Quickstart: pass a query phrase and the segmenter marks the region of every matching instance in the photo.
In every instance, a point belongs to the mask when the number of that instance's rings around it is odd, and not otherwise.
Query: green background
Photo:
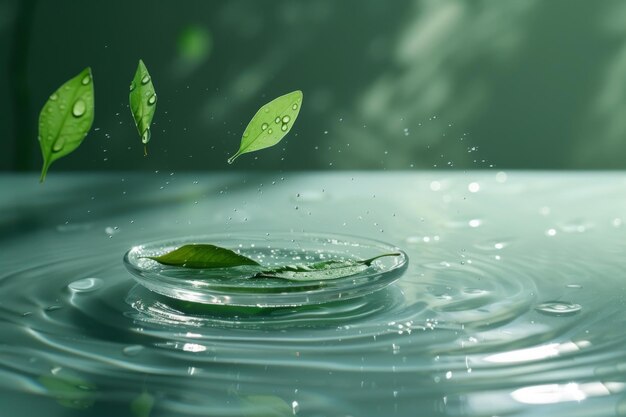
[[[261,105],[277,96],[296,89],[304,90],[303,109],[290,135],[276,147],[241,157],[231,169],[430,169],[435,168],[626,169],[626,2],[618,0],[485,0],[481,1],[425,0],[318,0],[140,1],[0,0],[0,131],[3,147],[0,157],[1,170],[40,170],[41,157],[36,138],[37,115],[51,91],[87,66],[92,66],[96,90],[96,117],[92,131],[77,152],[55,163],[51,170],[226,170],[226,157],[235,152],[246,124]],[[148,65],[159,98],[149,156],[145,157],[128,108],[128,87],[140,57]]]

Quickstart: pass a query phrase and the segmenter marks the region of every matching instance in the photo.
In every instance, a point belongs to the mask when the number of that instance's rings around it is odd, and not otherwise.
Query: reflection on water
[[[0,402],[17,415],[63,415],[80,411],[81,415],[99,415],[341,416],[422,415],[426,416],[543,415],[623,415],[626,372],[622,226],[614,221],[623,216],[626,179],[615,174],[573,175],[568,176],[510,173],[503,182],[493,173],[474,174],[470,182],[462,173],[436,179],[433,175],[350,174],[292,176],[259,193],[256,181],[271,183],[267,178],[246,179],[249,187],[199,195],[188,191],[198,176],[180,176],[172,186],[132,196],[133,205],[117,206],[107,198],[128,185],[105,177],[68,179],[64,188],[83,187],[95,178],[104,186],[92,188],[88,214],[78,200],[68,222],[46,222],[46,206],[37,208],[38,200],[49,201],[49,196],[29,192],[26,184],[18,207],[5,203],[7,215],[18,217],[20,210],[40,216],[40,223],[1,239],[0,314]],[[318,305],[270,308],[200,305],[155,294],[136,284],[121,262],[125,250],[142,242],[189,234],[258,230],[258,236],[270,240],[275,230],[291,231],[296,238],[303,232],[331,231],[385,240],[406,250],[412,262],[400,280],[385,289],[357,298]],[[313,195],[323,187],[332,199],[301,198],[299,210],[293,210],[293,195]],[[201,177],[215,191],[229,177]],[[249,219],[231,218],[234,208],[252,213]],[[366,184],[371,194],[357,190],[353,184]],[[113,225],[122,225],[115,234],[105,233]],[[127,181],[140,182],[142,176],[130,176]]]

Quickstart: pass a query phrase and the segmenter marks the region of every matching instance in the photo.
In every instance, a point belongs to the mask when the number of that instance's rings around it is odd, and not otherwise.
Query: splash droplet
[[[71,282],[68,286],[69,289],[76,292],[90,292],[96,290],[100,288],[103,282],[100,278],[90,277],[91,278],[86,278]]]
[[[74,104],[72,108],[72,113],[74,117],[79,117],[83,116],[86,110],[86,105],[84,101],[80,99],[79,98]]]
[[[131,346],[124,347],[122,351],[127,356],[135,356],[142,352],[144,349],[144,347],[140,345],[129,345]]]
[[[538,305],[535,309],[539,312],[543,314],[555,316],[573,315],[579,312],[582,308],[580,304],[573,303],[560,301],[548,301]]]

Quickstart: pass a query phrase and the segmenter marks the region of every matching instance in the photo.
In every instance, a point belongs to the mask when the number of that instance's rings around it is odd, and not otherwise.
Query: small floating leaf
[[[262,265],[251,259],[230,250],[209,244],[188,244],[163,255],[149,258],[165,265],[199,269],[224,268],[243,266],[257,266],[260,270],[253,278],[275,278],[301,282],[330,280],[354,275],[369,268],[375,260],[383,257],[400,256],[399,252],[379,255],[365,260],[332,260],[309,264],[288,265],[271,269],[264,269]]]
[[[95,393],[96,387],[88,382],[73,374],[65,372],[60,374],[46,374],[39,377],[38,380],[46,389],[47,393],[56,399],[59,404],[65,407],[73,409],[85,409],[91,407],[95,401]]]
[[[137,397],[131,402],[130,407],[131,412],[133,416],[138,417],[149,417],[155,401],[153,396],[146,391],[145,391]]]
[[[151,138],[150,127],[156,108],[157,98],[151,78],[145,65],[142,60],[139,60],[138,66],[132,82],[131,81],[129,97],[130,107],[139,135],[144,146],[144,154],[147,154],[147,144]]]
[[[180,266],[190,268],[224,268],[248,265],[260,265],[255,261],[231,250],[208,244],[188,244],[166,254],[156,257],[148,257],[162,264],[174,266]]]
[[[246,417],[258,416],[259,417],[291,417],[294,415],[292,407],[279,397],[272,395],[250,395],[240,398],[241,410],[242,415]]]
[[[229,164],[233,163],[236,158],[242,154],[259,150],[275,145],[289,132],[295,121],[299,113],[303,97],[302,92],[298,90],[279,97],[261,107],[250,121],[243,134],[239,150],[233,156],[228,159]]]
[[[94,94],[92,74],[90,68],[86,68],[79,74],[68,81],[52,94],[42,108],[39,118],[39,140],[43,158],[43,164],[40,181],[44,183],[49,167],[53,162],[75,150],[82,142],[91,128],[94,118]]]
[[[381,255],[364,260],[344,260],[346,261],[333,260],[320,262],[308,265],[290,265],[270,270],[260,272],[254,277],[261,278],[277,278],[295,281],[315,281],[330,280],[354,275],[365,270],[370,267],[375,260],[383,257],[396,256],[400,256],[399,252]]]

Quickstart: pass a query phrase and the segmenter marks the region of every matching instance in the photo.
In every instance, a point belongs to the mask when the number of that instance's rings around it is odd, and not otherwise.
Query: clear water
[[[363,173],[291,175],[283,180],[272,175],[135,175],[52,176],[42,189],[34,176],[5,176],[1,179],[0,298],[0,405],[12,415],[250,416],[287,415],[310,416],[543,416],[547,415],[606,416],[626,415],[625,244],[626,176],[620,173],[570,174],[484,173],[369,174]],[[263,309],[227,306],[202,306],[157,295],[136,284],[121,262],[128,248],[147,241],[201,233],[271,233],[275,231],[342,233],[383,240],[404,249],[412,261],[399,281],[367,296],[315,306]]]

